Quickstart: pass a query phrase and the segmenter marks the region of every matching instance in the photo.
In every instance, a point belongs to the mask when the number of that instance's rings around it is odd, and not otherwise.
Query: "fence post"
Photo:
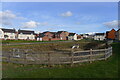
[[[52,66],[50,64],[50,53],[48,51],[48,67]]]
[[[12,61],[10,59],[10,57],[11,57],[9,53],[8,56],[8,62]]]
[[[107,58],[106,59],[107,50],[109,49],[105,49],[105,56],[104,54],[105,61]]]
[[[90,49],[90,63],[92,63],[92,49]]]
[[[27,62],[27,58],[25,57],[27,57],[27,53],[25,51],[24,56],[24,66]]]
[[[71,54],[71,67],[75,64],[73,63],[74,61],[74,51],[72,49]]]
[[[111,54],[110,57],[112,54],[112,46],[111,49]]]
[[[15,53],[15,49],[13,47],[13,57]]]

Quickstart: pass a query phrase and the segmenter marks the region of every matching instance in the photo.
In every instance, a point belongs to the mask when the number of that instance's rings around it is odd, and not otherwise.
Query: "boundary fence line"
[[[51,51],[45,51],[43,54],[42,52],[40,53],[35,52],[30,49],[28,50],[20,51],[20,49],[15,49],[9,50],[12,52],[7,52],[4,56],[4,52],[3,51],[2,57],[2,61],[14,63],[23,64],[45,64],[49,65],[60,64],[71,64],[71,66],[72,66],[77,63],[89,62],[92,63],[93,61],[100,60],[105,60],[111,56],[112,54],[112,47],[110,47],[105,49],[91,50],[93,49],[82,51],[76,51],[72,50],[71,52],[64,52],[56,53],[57,52]],[[62,53],[62,57],[61,54],[61,53]],[[58,56],[55,56],[56,55]],[[67,56],[64,56],[65,55]]]

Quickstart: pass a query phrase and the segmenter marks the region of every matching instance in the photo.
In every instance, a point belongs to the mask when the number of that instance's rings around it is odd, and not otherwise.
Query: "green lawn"
[[[120,43],[114,43],[113,45],[112,43],[113,49],[113,53],[112,58],[111,56],[108,60],[104,61],[96,61],[90,64],[91,63],[81,64],[83,65],[77,64],[73,67],[69,67],[68,65],[64,65],[57,67],[53,67],[49,68],[45,67],[43,69],[43,65],[41,68],[41,65],[25,65],[25,66],[17,64],[7,63],[3,63],[3,78],[118,78],[118,62],[120,59],[120,58],[117,57],[120,57]]]

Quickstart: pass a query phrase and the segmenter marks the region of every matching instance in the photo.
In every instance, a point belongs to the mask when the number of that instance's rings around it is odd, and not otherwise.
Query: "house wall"
[[[69,34],[68,32],[63,32],[60,34],[55,34],[55,38],[60,38],[60,40],[67,40],[67,38]]]
[[[69,32],[64,32],[66,37],[67,36],[69,35]]]
[[[75,33],[74,38],[74,40],[77,40],[77,35]]]
[[[49,38],[53,38],[54,36],[55,35],[49,32],[48,32],[43,35],[45,35],[49,37]]]
[[[115,38],[116,40],[120,40],[120,31],[119,29],[116,33],[116,37]]]
[[[0,39],[4,39],[4,33],[0,28]]]
[[[118,32],[118,40],[120,40],[120,29]]]
[[[74,40],[74,36],[68,36],[68,40]]]
[[[62,40],[66,40],[66,35],[63,31],[60,35],[60,39]]]
[[[17,34],[14,33],[4,33],[4,35],[8,35],[9,36],[5,39],[15,39],[15,35]],[[5,37],[4,36],[4,38],[5,38]]]
[[[114,30],[109,31],[106,35],[106,38],[109,39],[115,39],[115,35],[116,31]]]
[[[48,36],[44,36],[43,38],[42,36],[42,41],[50,41],[50,38]]]
[[[77,35],[76,34],[73,36],[68,36],[68,40],[77,40]]]
[[[30,40],[35,40],[35,35],[33,34],[18,34],[18,39],[25,40],[29,39]]]
[[[67,35],[69,35],[65,32],[62,32],[60,35],[60,39],[63,40],[67,40]]]
[[[42,38],[37,38],[36,40],[38,41],[42,41]]]
[[[14,33],[5,32],[5,34],[0,28],[0,39],[8,39],[12,40],[15,39],[16,34]],[[4,37],[4,35],[7,35],[9,37]]]
[[[100,41],[105,40],[105,35],[95,35],[94,38],[94,40],[102,40]]]

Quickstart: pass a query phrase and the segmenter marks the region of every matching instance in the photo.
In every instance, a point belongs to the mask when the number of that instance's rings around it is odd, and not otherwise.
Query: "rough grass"
[[[49,51],[56,50],[67,49],[71,49],[72,46],[76,44],[79,44],[80,46],[80,50],[86,50],[91,48],[95,49],[102,46],[99,45],[103,44],[105,43],[97,42],[84,42],[78,41],[74,41],[72,42],[64,42],[50,43],[44,43],[40,44],[42,43],[36,44],[28,44],[24,45],[26,44],[22,45],[3,45],[2,48],[4,50],[9,50],[11,48],[28,49],[32,49],[34,51],[39,51],[37,50],[42,51]]]
[[[77,64],[73,67],[69,67],[69,65],[62,65],[58,67],[54,67],[50,68],[44,67],[46,65],[25,65],[25,66],[18,64],[7,63],[3,63],[3,78],[118,78],[118,62],[120,59],[120,58],[117,57],[120,57],[120,43],[114,43],[113,45],[112,43],[113,49],[113,54],[108,60],[104,61],[96,61],[90,64],[91,63],[81,64],[83,65]]]
[[[50,42],[63,41],[67,41],[65,40],[60,40],[48,41],[38,41],[26,40],[0,40],[2,43],[2,44],[15,43],[28,43],[41,42]]]

